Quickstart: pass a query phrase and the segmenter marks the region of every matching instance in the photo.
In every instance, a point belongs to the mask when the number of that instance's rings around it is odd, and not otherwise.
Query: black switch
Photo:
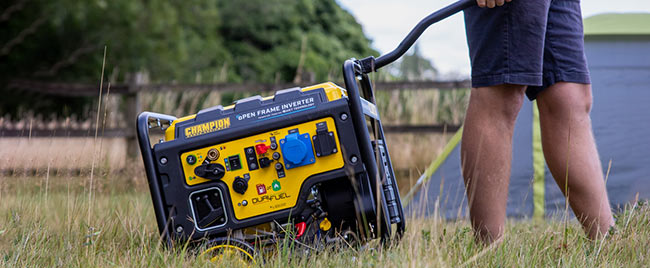
[[[337,152],[336,142],[334,136],[334,132],[328,131],[327,122],[320,122],[316,124],[317,129],[316,130],[316,135],[313,136],[313,142],[317,157],[326,156]]]
[[[259,168],[257,161],[257,155],[255,151],[254,147],[248,147],[244,149],[248,168],[250,171],[255,170]]]
[[[272,160],[271,160],[267,157],[263,157],[259,159],[259,164],[261,168],[265,168],[270,166],[272,162]]]
[[[239,155],[236,155],[228,157],[229,167],[230,165],[230,170],[237,170],[242,168],[240,159]]]

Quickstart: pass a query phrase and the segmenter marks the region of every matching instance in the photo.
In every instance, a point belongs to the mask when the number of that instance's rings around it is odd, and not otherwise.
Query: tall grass
[[[66,178],[50,178],[49,194],[45,195],[45,187],[37,181],[45,178],[16,177],[5,183],[0,195],[0,266],[33,267],[86,267],[109,266],[132,267],[183,267],[208,265],[207,260],[198,256],[197,250],[181,245],[169,250],[161,245],[149,196],[145,184],[135,185],[128,178],[118,177],[97,181],[95,195],[89,204],[83,185]],[[265,267],[455,267],[463,266],[480,267],[528,267],[532,266],[593,267],[647,267],[650,263],[650,207],[640,201],[617,216],[618,232],[601,242],[587,240],[578,222],[569,222],[564,243],[564,223],[556,221],[508,221],[506,235],[502,244],[490,247],[475,243],[469,223],[464,220],[446,222],[439,218],[409,218],[405,235],[400,241],[393,241],[384,246],[374,242],[363,247],[338,246],[321,252],[306,253],[286,245],[280,245],[277,253],[258,258],[254,266]],[[231,267],[240,263],[237,259],[225,258],[216,266]],[[90,224],[85,216],[90,208],[93,218]]]

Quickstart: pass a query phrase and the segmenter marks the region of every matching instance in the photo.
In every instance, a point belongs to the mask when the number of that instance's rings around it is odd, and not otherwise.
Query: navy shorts
[[[529,99],[534,100],[540,91],[558,82],[571,82],[589,84],[590,80],[584,49],[583,30],[582,19],[579,0],[514,0],[502,6],[490,9],[486,8],[472,7],[465,10],[465,23],[472,67],[472,87],[481,87],[506,84],[528,85],[526,92]]]

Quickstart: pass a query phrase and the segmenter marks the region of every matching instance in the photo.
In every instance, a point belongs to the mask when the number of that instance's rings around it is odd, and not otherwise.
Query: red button
[[[270,147],[264,144],[258,144],[254,146],[258,155],[262,155],[262,154],[266,153],[269,148]]]

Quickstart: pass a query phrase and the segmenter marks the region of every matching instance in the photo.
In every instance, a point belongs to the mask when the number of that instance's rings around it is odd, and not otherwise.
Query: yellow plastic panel
[[[331,117],[327,117],[292,126],[223,143],[183,153],[180,158],[186,183],[191,186],[210,181],[195,175],[194,168],[200,165],[206,158],[207,152],[213,148],[219,150],[219,158],[212,162],[224,165],[224,158],[238,154],[241,162],[241,169],[227,171],[222,180],[228,187],[233,207],[235,218],[241,220],[260,215],[293,207],[296,203],[303,182],[312,175],[342,168],[344,163],[340,148],[340,143],[334,121]],[[327,122],[328,131],[333,132],[338,150],[333,154],[327,156],[315,157],[315,163],[290,169],[284,169],[285,178],[278,178],[274,165],[279,161],[285,166],[282,156],[278,161],[274,160],[269,167],[249,171],[244,150],[245,148],[260,144],[271,145],[270,138],[275,137],[279,147],[275,150],[268,149],[263,155],[257,155],[258,159],[265,156],[271,159],[273,152],[281,152],[280,140],[286,136],[289,130],[298,128],[300,134],[309,133],[310,138],[316,135],[316,123]],[[232,183],[237,176],[243,177],[247,172],[250,176],[247,190],[243,195],[233,191]],[[197,159],[196,163],[192,165],[188,164],[186,160],[189,155],[194,155]],[[315,151],[312,144],[311,150]]]
[[[331,82],[325,82],[327,83],[323,83],[307,87],[300,89],[304,92],[321,88],[323,88],[328,98],[328,101],[333,101],[342,98],[346,93],[344,89]]]
[[[304,91],[308,91],[323,88],[328,99],[328,101],[333,101],[341,98],[346,95],[346,91],[332,82],[326,82],[324,83],[318,84],[311,86],[305,87],[300,90]],[[176,120],[165,130],[165,140],[170,141],[175,139],[175,131],[176,123],[178,123],[195,118],[197,114],[193,114]],[[228,110],[234,108],[234,104],[223,108],[224,110]],[[269,99],[275,96],[268,96],[263,99]]]

